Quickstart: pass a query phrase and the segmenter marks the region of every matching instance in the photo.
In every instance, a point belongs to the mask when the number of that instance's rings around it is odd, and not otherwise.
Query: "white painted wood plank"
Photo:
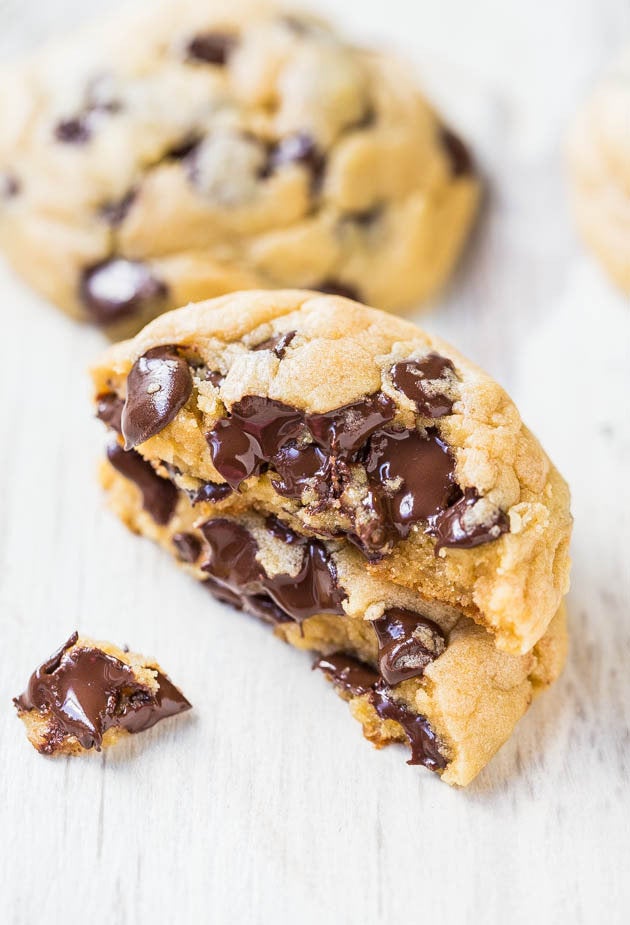
[[[396,921],[585,923],[626,921],[630,893],[628,831],[630,535],[630,311],[578,245],[566,216],[560,146],[564,126],[590,77],[630,30],[630,8],[625,0],[560,0],[544,5],[456,0],[391,0],[387,3],[321,2],[355,31],[404,47],[437,98],[472,139],[489,180],[486,214],[449,293],[423,318],[428,327],[451,339],[504,382],[573,485],[576,518],[571,658],[563,680],[534,706],[509,744],[467,792],[453,792],[422,770],[407,768],[401,748],[375,752],[361,738],[359,727],[304,656],[278,644],[263,627],[216,604],[148,544],[131,537],[103,508],[94,477],[103,434],[91,417],[85,368],[102,345],[98,335],[70,324],[0,268],[3,357],[0,366],[0,907],[10,925],[50,922],[282,922],[389,923]],[[75,628],[156,654],[197,706],[193,714],[138,737],[102,757],[48,762],[29,748],[9,706],[36,662]],[[4,57],[109,6],[92,0],[0,0],[0,54]]]

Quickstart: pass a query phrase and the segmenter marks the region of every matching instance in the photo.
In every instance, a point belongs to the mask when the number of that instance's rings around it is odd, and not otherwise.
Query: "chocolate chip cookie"
[[[297,647],[315,650],[330,661],[319,664],[350,700],[369,737],[378,744],[407,737],[415,750],[413,760],[440,772],[450,782],[466,784],[505,740],[537,688],[557,677],[566,644],[561,599],[567,588],[570,520],[568,489],[502,389],[452,348],[406,322],[336,296],[286,291],[238,293],[170,313],[152,322],[133,340],[111,347],[94,370],[96,413],[111,431],[102,476],[111,506],[130,528],[161,543],[212,595],[269,623],[277,634]]]
[[[137,654],[122,650],[109,643],[95,642],[75,632],[62,647],[34,671],[23,694],[13,700],[26,729],[28,737],[34,747],[44,755],[77,754],[93,748],[99,751],[114,744],[122,736],[144,731],[164,719],[190,709],[191,705],[156,663]]]
[[[569,142],[569,162],[573,210],[581,234],[613,280],[626,292],[630,292],[630,49],[628,49],[604,78],[578,114],[572,129]]]
[[[470,151],[419,94],[407,69],[385,55],[348,44],[325,24],[303,13],[290,14],[261,3],[186,0],[151,5],[149,12],[124,18],[48,49],[3,76],[12,91],[0,98],[0,246],[27,282],[71,314],[102,326],[113,336],[134,332],[164,309],[238,289],[301,286],[366,300],[390,310],[429,296],[445,280],[468,232],[477,204],[479,184]]]

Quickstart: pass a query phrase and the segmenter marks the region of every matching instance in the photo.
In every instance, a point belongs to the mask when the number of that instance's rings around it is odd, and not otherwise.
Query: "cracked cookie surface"
[[[476,208],[479,187],[470,153],[418,92],[406,68],[389,57],[351,45],[318,20],[261,3],[185,0],[157,4],[146,14],[131,15],[47,50],[4,74],[13,91],[0,100],[0,245],[18,271],[39,291],[73,315],[98,323],[114,337],[133,332],[162,310],[237,289],[303,286],[363,299],[392,310],[428,297],[444,281],[463,243]]]

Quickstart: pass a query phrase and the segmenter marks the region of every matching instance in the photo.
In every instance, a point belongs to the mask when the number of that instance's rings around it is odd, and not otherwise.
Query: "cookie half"
[[[392,310],[430,296],[446,279],[467,234],[477,206],[479,184],[469,150],[418,92],[408,68],[384,55],[351,45],[318,19],[246,0],[185,0],[154,4],[142,14],[128,15],[43,50],[30,61],[9,68],[2,77],[13,90],[0,99],[0,245],[16,269],[32,286],[74,316],[94,322],[114,336],[131,333],[168,308],[239,289],[301,286],[348,295]]]

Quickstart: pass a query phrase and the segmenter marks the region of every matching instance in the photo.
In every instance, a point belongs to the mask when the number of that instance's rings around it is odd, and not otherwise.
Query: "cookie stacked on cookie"
[[[0,246],[28,283],[73,315],[99,324],[112,336],[134,333],[151,318],[169,308],[238,289],[301,286],[349,295],[392,310],[427,297],[444,281],[462,245],[476,209],[479,186],[469,151],[419,93],[406,68],[386,56],[348,44],[325,24],[305,14],[290,14],[257,0],[183,0],[167,2],[49,49],[3,77],[13,90],[0,99]]]
[[[562,666],[566,644],[562,598],[567,589],[570,519],[567,487],[501,387],[449,346],[406,322],[339,297],[299,291],[240,293],[175,311],[155,320],[133,340],[110,348],[94,371],[97,413],[112,433],[102,477],[112,507],[130,528],[159,542],[215,596],[266,621],[283,640],[318,653],[318,664],[351,705],[368,738],[380,745],[397,740],[410,742],[413,763],[425,764],[450,783],[467,784],[504,742],[536,692],[554,680]]]

